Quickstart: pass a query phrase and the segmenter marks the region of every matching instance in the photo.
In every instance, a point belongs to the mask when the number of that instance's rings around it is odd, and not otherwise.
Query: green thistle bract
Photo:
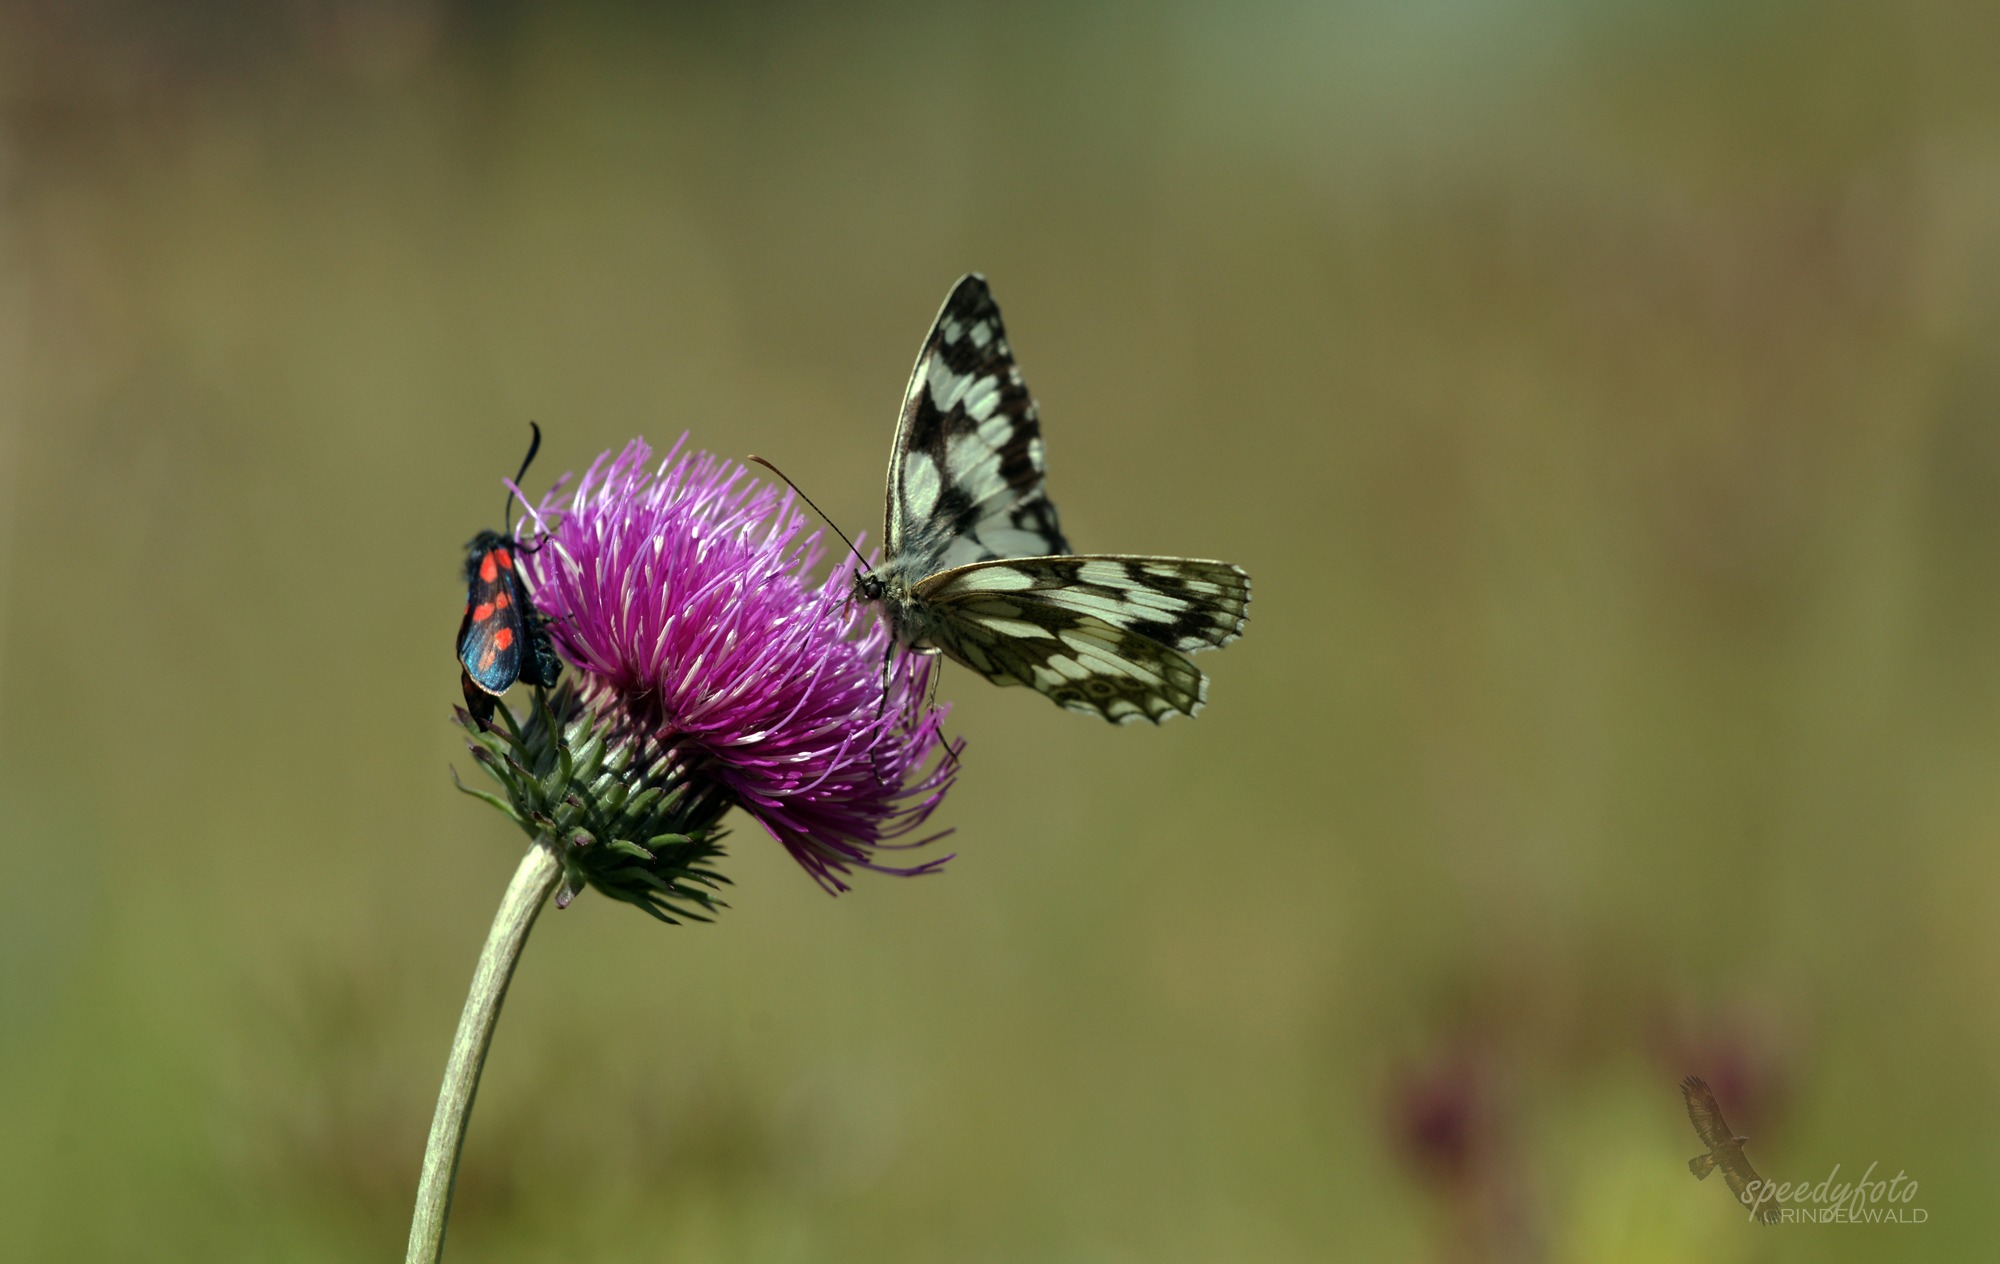
[[[459,789],[494,806],[517,823],[530,837],[556,849],[565,875],[554,902],[564,908],[586,884],[613,898],[634,904],[666,923],[707,919],[724,904],[711,893],[728,880],[708,865],[722,855],[720,820],[731,804],[727,794],[711,779],[698,775],[699,752],[672,748],[599,712],[566,679],[551,690],[535,690],[533,705],[523,719],[501,704],[493,724],[484,727],[459,707],[455,719],[466,730],[473,759],[503,788],[501,795],[466,786],[453,774]]]

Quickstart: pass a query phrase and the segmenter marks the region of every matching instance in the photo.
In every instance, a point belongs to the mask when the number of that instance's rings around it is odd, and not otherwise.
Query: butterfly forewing
[[[1014,359],[1000,315],[982,276],[964,276],[948,296],[921,349],[907,389],[893,447],[888,478],[885,541],[886,567],[912,582],[941,569],[994,558],[1068,553],[1054,509],[1043,488],[1044,456],[1036,409]]]

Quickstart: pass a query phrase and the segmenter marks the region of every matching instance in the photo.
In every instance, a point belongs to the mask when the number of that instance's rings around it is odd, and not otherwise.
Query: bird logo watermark
[[[1681,1086],[1689,1117],[1707,1152],[1688,1160],[1689,1170],[1701,1181],[1719,1169],[1731,1191],[1748,1210],[1749,1220],[1762,1223],[1859,1224],[1921,1224],[1928,1221],[1928,1209],[1914,1205],[1921,1186],[1900,1169],[1893,1178],[1877,1179],[1878,1163],[1871,1163],[1858,1180],[1841,1181],[1839,1163],[1820,1181],[1775,1182],[1760,1177],[1745,1155],[1746,1136],[1736,1134],[1725,1122],[1714,1093],[1700,1077],[1688,1076]]]

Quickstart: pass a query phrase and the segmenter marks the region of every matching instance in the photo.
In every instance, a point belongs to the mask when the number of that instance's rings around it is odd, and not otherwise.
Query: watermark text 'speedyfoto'
[[[1858,1180],[1839,1180],[1840,1164],[1820,1181],[1779,1182],[1755,1179],[1742,1191],[1741,1200],[1750,1210],[1750,1218],[1771,1220],[1775,1211],[1775,1223],[1836,1224],[1922,1224],[1928,1221],[1928,1210],[1915,1204],[1920,1184],[1899,1170],[1892,1179],[1875,1179],[1878,1164],[1872,1163]]]

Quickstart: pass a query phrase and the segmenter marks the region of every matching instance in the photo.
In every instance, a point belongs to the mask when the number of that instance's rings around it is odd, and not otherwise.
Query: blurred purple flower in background
[[[885,680],[886,629],[849,596],[851,560],[817,584],[808,575],[823,553],[791,495],[757,482],[741,465],[684,449],[684,438],[656,466],[643,439],[596,460],[570,495],[552,489],[535,515],[542,529],[521,558],[558,653],[577,673],[582,694],[611,723],[670,747],[692,772],[721,786],[828,891],[841,892],[854,867],[905,875],[933,871],[950,856],[903,867],[880,863],[877,851],[923,847],[941,835],[900,842],[922,826],[948,789],[956,770],[938,730],[944,710],[923,705],[930,661],[903,654]]]
[[[1535,1197],[1524,1176],[1532,1168],[1520,1125],[1514,1080],[1505,1057],[1489,1036],[1469,1028],[1443,1036],[1427,1054],[1399,1066],[1388,1093],[1387,1140],[1432,1193],[1439,1213],[1431,1220],[1440,1260],[1503,1264],[1544,1258]]]

